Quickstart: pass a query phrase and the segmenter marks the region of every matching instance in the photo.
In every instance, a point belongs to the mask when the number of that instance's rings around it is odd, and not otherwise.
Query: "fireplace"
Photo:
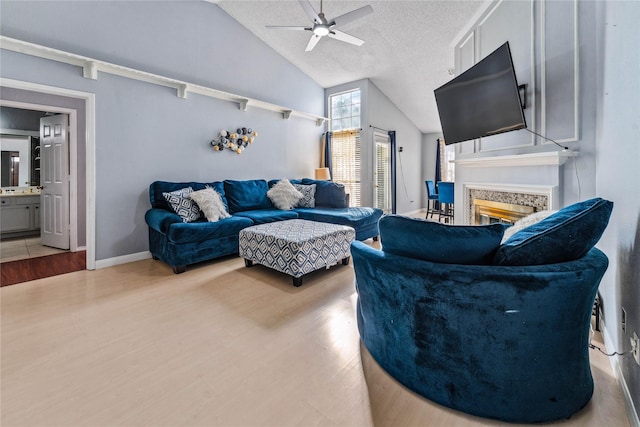
[[[484,145],[476,143],[473,147],[460,146],[459,151],[464,157],[456,160],[456,224],[476,224],[474,199],[485,200],[522,206],[534,207],[534,212],[545,210],[556,210],[560,208],[564,172],[562,167],[568,159],[577,156],[576,152],[548,151],[523,154],[503,155],[496,153],[482,153]],[[483,154],[470,156],[472,153]]]
[[[497,223],[512,224],[522,218],[535,212],[535,208],[530,206],[526,206],[479,199],[473,199],[474,209],[474,224],[479,225],[483,225]]]
[[[464,217],[467,224],[482,225],[480,224],[502,223],[511,224],[522,218],[535,212],[552,209],[557,209],[557,186],[520,186],[486,183],[468,183],[463,185],[463,203]]]

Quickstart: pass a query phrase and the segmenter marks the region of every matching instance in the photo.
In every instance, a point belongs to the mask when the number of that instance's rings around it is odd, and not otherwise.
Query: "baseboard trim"
[[[628,419],[632,427],[640,427],[640,420],[632,399],[631,394],[624,377],[618,358],[619,356],[609,358],[613,371],[620,385],[624,400]],[[613,348],[613,344],[609,335],[603,319],[601,318],[603,340],[606,348],[609,349]]]
[[[96,269],[100,269],[114,266],[131,262],[135,262],[153,257],[149,251],[142,252],[115,257],[109,258],[102,260],[96,260]]]

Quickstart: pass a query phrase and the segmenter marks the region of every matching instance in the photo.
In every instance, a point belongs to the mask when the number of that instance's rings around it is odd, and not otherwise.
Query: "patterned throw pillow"
[[[285,210],[290,210],[304,197],[302,193],[295,188],[289,181],[288,179],[282,179],[267,192],[267,196],[278,209]]]
[[[182,218],[183,222],[192,222],[198,220],[200,217],[200,210],[197,204],[188,197],[194,191],[190,186],[182,189],[171,192],[164,192],[163,195],[174,211],[176,213]]]
[[[202,211],[209,222],[215,222],[221,219],[231,217],[226,210],[223,202],[219,193],[218,193],[210,187],[208,185],[205,189],[193,192],[188,195],[198,206]]]
[[[305,208],[315,208],[315,198],[316,184],[307,185],[299,184],[293,184],[294,188],[303,194],[303,198],[297,203],[296,207]]]

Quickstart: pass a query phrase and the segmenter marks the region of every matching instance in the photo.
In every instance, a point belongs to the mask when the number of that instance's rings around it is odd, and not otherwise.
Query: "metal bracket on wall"
[[[97,64],[93,61],[87,61],[83,66],[83,77],[95,80],[97,80],[98,76],[98,71]]]
[[[518,86],[518,91],[520,95],[522,109],[526,109],[527,101],[527,84],[522,84]]]

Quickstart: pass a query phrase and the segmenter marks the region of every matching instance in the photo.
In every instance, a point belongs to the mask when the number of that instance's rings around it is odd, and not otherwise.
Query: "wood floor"
[[[1,426],[450,426],[498,426],[507,424],[469,416],[437,405],[419,397],[400,386],[375,363],[359,341],[354,312],[355,296],[352,265],[338,266],[311,274],[300,288],[293,288],[290,278],[260,266],[247,269],[240,258],[230,257],[189,268],[185,274],[176,275],[160,261],[146,260],[93,271],[81,271],[1,288]],[[592,366],[596,388],[591,404],[570,419],[554,424],[565,426],[628,426],[621,393],[605,356],[591,350]]]
[[[0,263],[0,286],[7,286],[76,271],[84,270],[86,267],[86,251],[71,252],[64,251],[56,254],[27,258],[14,261],[8,261]]]

